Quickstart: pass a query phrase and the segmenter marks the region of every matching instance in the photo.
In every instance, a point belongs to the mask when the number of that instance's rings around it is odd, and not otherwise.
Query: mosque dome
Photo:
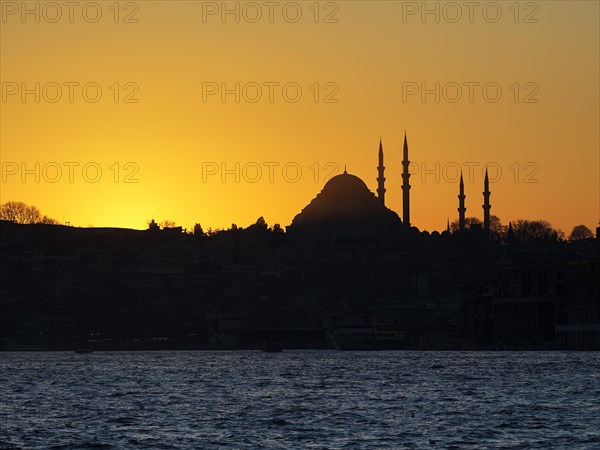
[[[322,190],[293,220],[292,225],[301,225],[336,222],[370,222],[389,221],[395,224],[400,224],[400,220],[396,213],[386,208],[359,177],[349,174],[345,172],[330,179],[325,185]]]

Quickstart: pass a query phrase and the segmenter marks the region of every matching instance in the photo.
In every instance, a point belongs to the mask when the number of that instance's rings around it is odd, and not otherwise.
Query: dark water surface
[[[245,351],[233,352],[171,352],[21,353],[0,353],[0,448],[76,449],[80,448],[125,449],[260,448],[536,448],[581,449],[600,448],[600,352],[374,352],[288,351],[278,354]]]

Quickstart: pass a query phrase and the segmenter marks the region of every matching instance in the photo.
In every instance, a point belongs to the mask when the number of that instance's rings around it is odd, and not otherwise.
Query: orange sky
[[[387,183],[387,206],[401,213],[401,143],[406,128],[414,174],[411,179],[411,220],[419,229],[440,230],[457,216],[457,167],[465,171],[467,214],[482,217],[483,166],[490,166],[492,212],[506,222],[520,218],[545,219],[567,232],[581,222],[594,230],[600,215],[599,3],[594,1],[510,2],[476,2],[471,12],[463,2],[427,2],[428,14],[422,2],[366,1],[322,2],[226,2],[230,12],[223,17],[223,3],[194,1],[77,2],[71,11],[61,2],[24,2],[2,1],[0,75],[2,86],[0,134],[2,172],[0,202],[15,200],[37,205],[47,215],[78,226],[111,226],[145,228],[148,219],[171,220],[189,229],[198,221],[205,227],[247,226],[263,215],[269,224],[287,224],[322,188],[326,177],[346,166],[375,192],[378,139],[383,137]]]

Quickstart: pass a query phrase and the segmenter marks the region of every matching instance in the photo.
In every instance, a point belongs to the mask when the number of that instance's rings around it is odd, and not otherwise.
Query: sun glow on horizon
[[[377,152],[381,135],[385,154],[386,206],[402,215],[402,140],[407,130],[411,162],[411,222],[421,230],[442,230],[457,217],[458,169],[470,176],[465,180],[467,216],[482,217],[483,168],[487,164],[496,174],[491,184],[491,212],[506,224],[517,219],[544,219],[566,232],[579,223],[593,229],[600,218],[600,43],[598,2],[541,2],[535,15],[522,4],[519,17],[503,3],[502,19],[494,23],[479,15],[453,23],[405,14],[401,2],[320,2],[318,11],[306,7],[295,24],[280,15],[256,22],[208,14],[200,2],[154,2],[138,3],[136,15],[123,3],[118,18],[107,8],[96,24],[76,16],[74,21],[21,20],[21,14],[3,15],[0,32],[2,97],[0,120],[0,161],[2,168],[0,203],[13,200],[37,206],[46,215],[77,226],[146,228],[148,220],[170,220],[190,230],[196,222],[207,228],[247,227],[262,215],[269,225],[286,226],[320,192],[329,176],[344,171],[344,164],[376,193]]]

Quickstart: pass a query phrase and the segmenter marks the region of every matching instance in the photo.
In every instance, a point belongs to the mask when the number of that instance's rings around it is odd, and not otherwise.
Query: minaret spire
[[[402,186],[403,196],[403,225],[408,228],[410,227],[410,190],[409,177],[410,179],[409,166],[410,162],[408,158],[408,148],[406,132],[405,130],[403,152],[403,172],[402,176],[403,182]]]
[[[509,222],[508,230],[507,232],[506,239],[509,244],[510,244],[514,243],[515,239],[514,230],[513,232],[512,222]]]
[[[483,190],[484,202],[483,206],[484,214],[484,230],[487,236],[491,235],[490,234],[490,208],[491,210],[490,199],[489,180],[487,166],[486,169],[484,183],[484,192]]]
[[[465,227],[465,214],[466,210],[465,203],[464,184],[462,170],[461,172],[459,188],[459,193],[458,197],[459,201],[459,205],[458,209],[459,215],[459,231],[464,231]]]
[[[382,206],[385,206],[385,193],[386,191],[385,186],[385,182],[386,178],[384,176],[384,169],[385,171],[384,160],[382,142],[380,137],[379,151],[378,158],[379,163],[378,166],[378,179],[377,177],[378,187],[377,191],[378,195],[378,198]]]

